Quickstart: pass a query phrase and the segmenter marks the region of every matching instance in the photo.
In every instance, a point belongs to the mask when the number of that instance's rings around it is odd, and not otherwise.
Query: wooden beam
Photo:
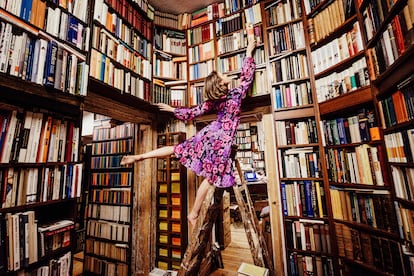
[[[155,195],[155,185],[151,185],[155,182],[153,170],[155,162],[153,158],[144,161],[136,163],[134,167],[134,183],[133,192],[134,190],[132,217],[132,242],[131,271],[132,275],[148,275],[152,266],[152,260],[149,256],[152,248],[151,244],[155,230],[155,222],[156,218],[153,203],[156,202]],[[153,149],[154,133],[151,126],[147,125],[139,125],[136,133],[135,146],[135,153],[142,153]]]
[[[267,114],[263,116],[263,123],[265,131],[265,149],[266,171],[268,181],[267,186],[270,214],[273,251],[274,272],[282,276],[286,273],[285,261],[284,238],[284,230],[282,224],[282,209],[280,192],[278,180],[278,167],[276,157],[274,122],[272,114]]]

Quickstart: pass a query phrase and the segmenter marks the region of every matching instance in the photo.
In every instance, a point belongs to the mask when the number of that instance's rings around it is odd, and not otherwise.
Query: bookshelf
[[[414,33],[411,25],[406,23],[412,21],[414,4],[410,1],[399,1],[390,7],[371,1],[364,3],[358,3],[358,9],[362,14],[370,77],[372,81],[373,90],[379,114],[378,125],[382,131],[388,170],[390,178],[390,183],[393,199],[391,208],[396,211],[396,226],[395,233],[397,237],[389,241],[381,239],[378,243],[383,252],[389,246],[393,258],[383,258],[384,268],[387,271],[395,267],[403,275],[409,275],[413,273],[411,264],[413,260],[412,219],[413,205],[411,178],[412,157],[411,142],[411,100],[413,70],[409,64],[413,56]],[[396,239],[399,245],[394,245]]]
[[[187,192],[186,169],[179,163],[177,159],[170,157],[157,159],[157,216],[156,261],[156,267],[167,270],[170,269],[178,270],[187,247],[187,239],[188,234],[187,229]],[[159,133],[157,140],[158,147],[175,145],[184,140],[185,136],[185,132],[167,132],[163,133]]]
[[[94,3],[91,27],[90,64],[91,69],[89,75],[90,82],[97,82],[105,84],[111,88],[111,97],[116,99],[117,94],[123,94],[149,102],[151,101],[150,84],[152,77],[152,36],[153,34],[152,23],[148,17],[148,8],[146,2],[142,1],[140,6],[135,1],[110,1],[98,0]]]
[[[153,93],[153,103],[166,103],[175,106],[187,106],[187,76],[188,72],[187,65],[187,46],[186,31],[178,29],[178,15],[169,15],[156,11],[154,21],[160,23],[155,25],[153,62],[154,60],[153,75],[154,80]]]
[[[102,120],[94,125],[92,144],[89,195],[87,210],[85,246],[84,271],[85,275],[100,275],[105,274],[130,275],[131,271],[132,225],[131,227],[133,189],[134,177],[133,166],[120,167],[119,162],[125,154],[132,154],[134,150],[135,125],[131,123],[125,123],[113,127],[109,124],[109,120]]]
[[[81,106],[83,98],[87,93],[87,82],[84,77],[88,75],[87,52],[88,44],[87,1],[79,1],[69,8],[54,4],[50,1],[27,1],[25,2],[5,1],[0,4],[1,45],[0,56],[1,61],[0,80],[3,93],[0,103],[1,122],[0,163],[0,237],[0,275],[13,275],[23,273],[59,273],[70,274],[72,270],[72,258],[76,245],[74,227],[78,223],[77,208],[77,198],[81,195],[83,166],[80,160],[80,140]],[[59,33],[51,26],[55,24],[61,28]],[[63,57],[71,63],[63,64]]]

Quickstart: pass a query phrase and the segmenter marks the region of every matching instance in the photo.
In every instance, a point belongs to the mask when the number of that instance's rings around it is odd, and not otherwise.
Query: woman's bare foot
[[[125,165],[134,163],[135,161],[139,161],[144,159],[145,158],[141,155],[125,155],[127,156],[123,156],[122,161],[121,159],[120,165]]]
[[[187,217],[190,223],[194,226],[196,223],[198,218],[198,214],[194,214],[192,211]]]

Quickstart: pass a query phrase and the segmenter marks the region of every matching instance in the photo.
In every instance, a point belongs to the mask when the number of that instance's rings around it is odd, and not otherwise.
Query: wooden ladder
[[[221,210],[221,202],[225,189],[215,189],[215,185],[211,185],[201,208],[199,216],[195,225],[191,236],[191,240],[184,255],[178,275],[194,276],[199,274],[201,262],[206,256],[206,248],[210,238],[212,227],[216,220],[218,214]],[[270,257],[266,243],[263,235],[259,228],[259,224],[250,195],[248,188],[243,176],[239,161],[235,159],[236,168],[240,178],[241,184],[233,186],[234,193],[236,198],[243,223],[253,259],[255,265],[268,268],[271,275],[275,275],[273,272],[273,263]]]

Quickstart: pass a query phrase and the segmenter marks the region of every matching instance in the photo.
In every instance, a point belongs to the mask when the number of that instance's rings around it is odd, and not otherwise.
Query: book
[[[251,264],[243,262],[240,266],[237,272],[238,272],[238,275],[255,276],[265,276],[269,275],[269,271],[267,268],[261,267]]]

